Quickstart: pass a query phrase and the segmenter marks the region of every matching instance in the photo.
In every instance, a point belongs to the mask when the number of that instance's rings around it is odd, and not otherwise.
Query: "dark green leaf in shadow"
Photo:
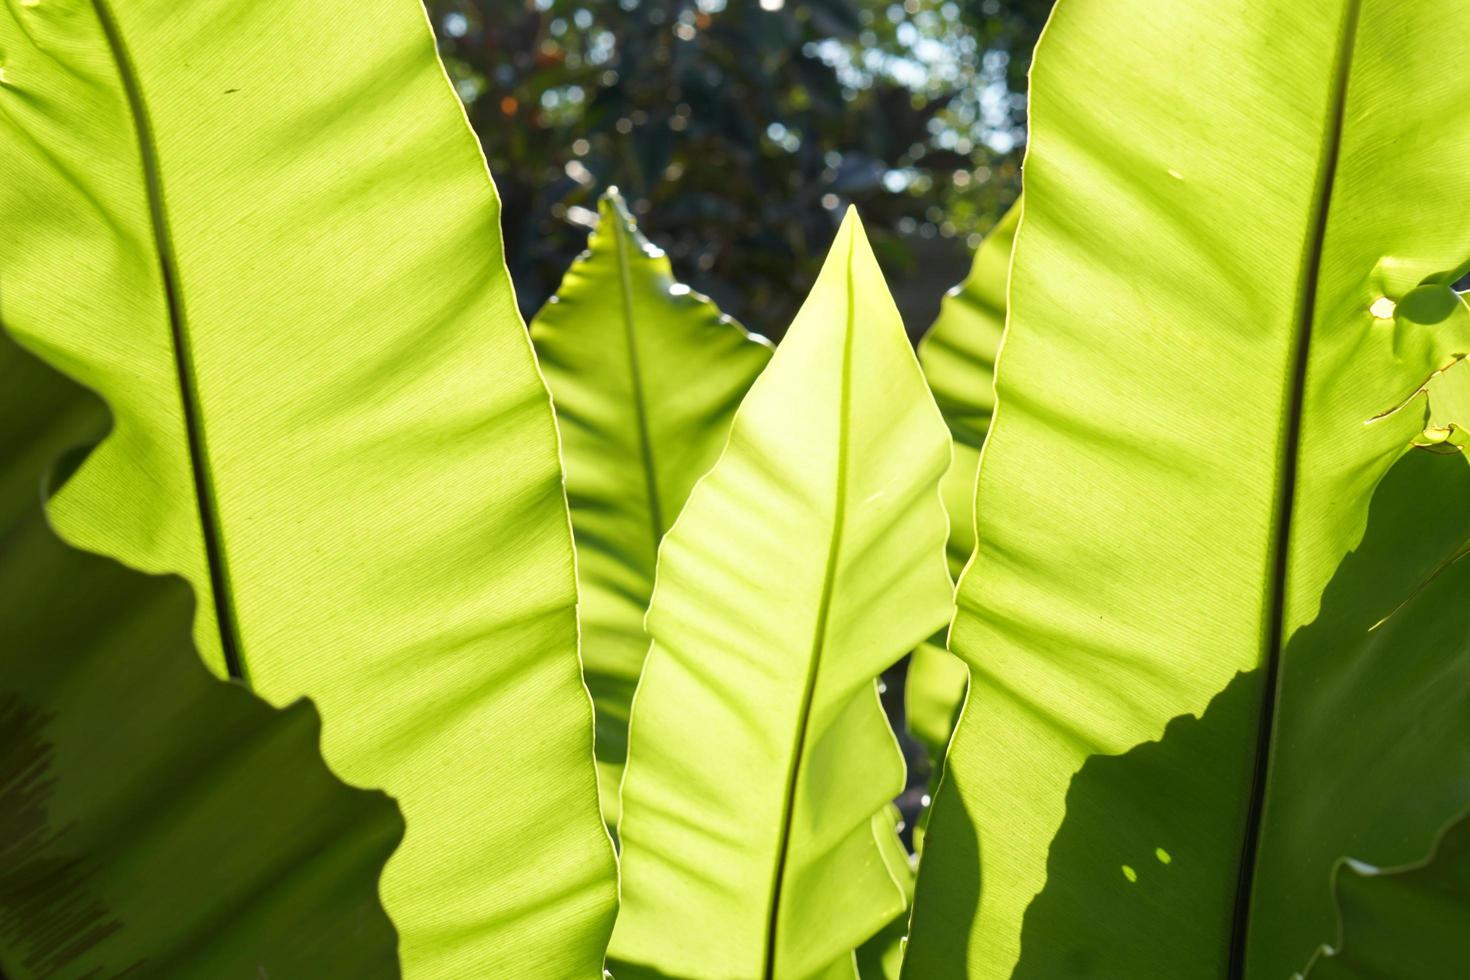
[[[1262,687],[1259,670],[1237,675],[1200,718],[1181,716],[1170,722],[1161,741],[1145,743],[1121,756],[1094,756],[1075,777],[1067,795],[1067,815],[1048,855],[1047,884],[1026,911],[1016,980],[1054,980],[1059,977],[1203,977],[1223,975],[1234,894],[1221,870],[1239,859],[1244,814],[1237,789],[1250,775],[1245,756],[1231,743],[1234,736],[1252,723]],[[1174,928],[1181,909],[1191,909],[1191,928]]]
[[[1463,457],[1411,451],[1396,463],[1375,490],[1362,543],[1343,560],[1327,589],[1317,619],[1294,636],[1284,651],[1259,849],[1249,906],[1248,976],[1277,976],[1274,965],[1294,955],[1298,964],[1335,935],[1328,877],[1344,856],[1386,867],[1415,860],[1446,820],[1470,804],[1470,623],[1462,613],[1470,587],[1470,562],[1457,561],[1470,537],[1470,470]],[[1252,777],[1253,753],[1241,751],[1240,733],[1253,730],[1263,687],[1260,670],[1238,674],[1200,717],[1182,716],[1169,723],[1162,738],[1118,756],[1092,756],[1073,780],[1066,800],[1066,817],[1049,850],[1046,884],[1025,915],[1017,978],[1223,976],[1229,957],[1239,896],[1232,885],[1252,819],[1239,788]]]
[[[923,854],[941,853],[946,861],[977,869],[976,875],[954,876],[946,879],[943,900],[930,904],[925,941],[926,963],[950,964],[950,976],[968,976],[966,962],[970,933],[980,901],[984,870],[976,824],[967,802],[973,798],[964,783],[966,770],[944,767],[935,794],[947,793],[950,806],[929,808],[923,834]],[[927,866],[921,858],[916,892],[925,885],[924,872]],[[910,941],[914,934],[910,920]]]
[[[378,874],[404,832],[396,807],[383,794],[348,788],[330,773],[318,753],[319,717],[306,700],[278,710],[206,671],[192,645],[193,595],[182,579],[149,576],[65,545],[46,522],[42,485],[60,454],[101,436],[108,419],[100,401],[32,358],[0,332],[0,775],[0,975],[13,980],[35,977],[379,978],[399,976],[396,932],[377,899]]]
[[[1396,304],[1396,314],[1414,323],[1429,325],[1442,323],[1457,309],[1461,302],[1457,293],[1449,285],[1430,283],[1418,286],[1406,293]]]
[[[1363,541],[1344,561],[1325,594],[1317,621],[1293,637],[1284,654],[1272,758],[1252,900],[1248,965],[1300,963],[1336,930],[1327,876],[1337,860],[1348,857],[1386,868],[1420,860],[1445,822],[1470,805],[1470,622],[1463,613],[1470,594],[1470,562],[1459,560],[1470,543],[1470,469],[1464,456],[1413,451],[1395,464],[1375,490]]]

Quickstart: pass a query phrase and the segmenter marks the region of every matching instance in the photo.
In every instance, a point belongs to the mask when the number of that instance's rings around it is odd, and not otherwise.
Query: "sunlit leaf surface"
[[[673,279],[668,259],[640,234],[615,190],[602,200],[599,227],[590,238],[588,252],[570,267],[556,296],[531,322],[532,337],[556,406],[578,555],[582,661],[597,712],[597,749],[604,815],[615,826],[618,788],[627,747],[628,710],[649,643],[642,624],[652,589],[658,543],[681,509],[695,481],[712,465],[724,444],[736,406],[771,355],[769,345],[719,313],[712,303]]]
[[[647,968],[678,977],[798,978],[852,974],[852,952],[905,909],[905,891],[888,864],[894,853],[893,828],[873,820],[903,788],[903,762],[877,697],[875,677],[947,618],[951,606],[938,482],[949,461],[949,441],[855,213],[848,214],[815,288],[779,349],[736,413],[728,448],[694,492],[663,544],[648,625],[654,640],[633,705],[628,766],[622,789],[622,905],[610,953],[617,976],[642,976]]]
[[[962,582],[951,648],[971,664],[972,685],[928,831],[905,970],[910,977],[1290,976],[1333,931],[1329,870],[1344,855],[1377,865],[1416,859],[1448,816],[1468,802],[1463,685],[1429,696],[1429,676],[1464,677],[1465,645],[1458,598],[1439,609],[1414,603],[1370,633],[1465,543],[1468,493],[1463,458],[1414,450],[1428,419],[1420,385],[1470,347],[1470,313],[1436,279],[1462,266],[1470,249],[1470,128],[1458,66],[1470,56],[1470,4],[1366,0],[1314,3],[1103,0],[1060,4],[1035,56],[1025,202],[1010,275],[1008,334],[997,367],[997,408],[978,482],[978,554]],[[1393,665],[1422,665],[1393,685]]]
[[[52,514],[69,538],[137,568],[183,574],[200,598],[195,637],[206,662],[279,705],[310,695],[323,715],[322,750],[333,771],[352,784],[383,789],[399,802],[408,828],[382,879],[382,898],[400,933],[404,971],[411,977],[597,977],[616,902],[613,855],[597,809],[590,705],[578,672],[572,549],[550,405],[503,268],[496,201],[480,152],[443,74],[421,6],[401,0],[254,3],[45,0],[0,9],[5,84],[0,87],[0,248],[6,322],[22,343],[102,394],[116,414],[116,430],[58,496]]]

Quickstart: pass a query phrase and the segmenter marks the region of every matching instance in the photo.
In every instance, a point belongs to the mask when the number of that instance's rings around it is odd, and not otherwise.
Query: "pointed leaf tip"
[[[839,227],[838,236],[845,234],[856,234],[866,239],[865,228],[855,205],[849,204],[845,210],[843,220]]]

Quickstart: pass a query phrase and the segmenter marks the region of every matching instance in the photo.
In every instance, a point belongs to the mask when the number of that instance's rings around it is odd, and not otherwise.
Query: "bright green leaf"
[[[1022,206],[1017,200],[977,248],[969,277],[943,300],[939,316],[918,347],[919,361],[954,438],[954,457],[941,483],[941,494],[950,518],[948,553],[951,574],[957,581],[975,548],[974,495],[980,452],[993,410],[993,368],[1005,326],[1006,288],[1011,250]],[[905,687],[905,714],[910,730],[925,746],[939,768],[969,682],[965,663],[947,652],[941,636],[918,647],[910,660]]]
[[[904,910],[904,892],[886,865],[873,820],[903,788],[903,763],[877,697],[874,678],[949,616],[950,590],[943,553],[946,524],[936,486],[949,460],[948,439],[860,225],[850,212],[810,298],[735,416],[729,444],[663,541],[648,625],[653,642],[633,707],[628,767],[622,788],[623,902],[611,948],[617,976],[639,976],[644,967],[678,977],[793,978],[852,970],[852,951]]]
[[[711,466],[723,447],[736,406],[770,357],[770,344],[745,332],[707,300],[674,280],[667,258],[640,234],[615,190],[601,201],[599,226],[589,240],[589,251],[570,266],[556,297],[535,317],[530,330],[557,409],[578,555],[582,656],[585,675],[596,706],[599,777],[606,819],[615,826],[618,785],[626,753],[628,709],[649,644],[642,623],[652,589],[658,543],[677,516],[696,480]]]
[[[210,676],[190,643],[193,597],[180,579],[150,577],[65,545],[48,526],[43,509],[43,482],[60,454],[97,441],[107,422],[100,402],[24,353],[0,332],[0,638],[0,937],[0,973],[9,979],[97,976],[396,978],[396,935],[377,898],[378,875],[403,831],[394,806],[382,795],[348,788],[330,774],[318,754],[319,719],[308,702],[273,710],[238,686]]]
[[[905,718],[910,732],[926,749],[936,769],[940,767],[968,686],[969,673],[964,661],[948,652],[944,644],[944,633],[940,632],[916,647],[910,658],[905,684],[904,697]]]
[[[968,277],[943,300],[938,318],[917,347],[919,358],[932,392],[957,442],[978,451],[988,431],[994,407],[993,372],[1006,320],[1006,294],[1011,252],[1023,205],[1019,199],[988,233],[977,250]],[[961,564],[969,559],[971,548],[958,555]]]
[[[1459,452],[1463,450],[1470,435],[1470,366],[1463,360],[1457,360],[1446,369],[1432,377],[1423,388],[1428,413],[1423,431],[1415,440],[1416,445],[1441,451]]]
[[[413,0],[260,3],[46,0],[0,10],[5,82],[0,89],[0,250],[6,319],[20,341],[104,396],[118,425],[53,503],[53,518],[72,540],[140,569],[182,573],[201,599],[195,636],[206,660],[279,705],[309,695],[323,714],[322,751],[333,771],[354,785],[383,788],[400,803],[408,831],[382,877],[382,901],[400,931],[403,968],[410,977],[597,977],[615,906],[614,856],[598,814],[589,703],[578,672],[572,551],[551,410],[503,267],[496,200],[479,149],[442,71],[422,7]]]
[[[1331,932],[1328,868],[1343,855],[1379,865],[1416,852],[1470,792],[1461,737],[1468,717],[1461,694],[1424,689],[1425,674],[1375,694],[1396,663],[1432,662],[1449,677],[1465,676],[1454,613],[1417,605],[1395,634],[1367,629],[1415,591],[1468,536],[1462,460],[1410,450],[1426,419],[1422,399],[1384,416],[1468,348],[1470,320],[1462,304],[1397,303],[1430,277],[1460,267],[1470,246],[1470,125],[1457,66],[1470,59],[1470,4],[1352,0],[1297,5],[1276,0],[1062,2],[1045,33],[1033,71],[1025,208],[1012,263],[1008,336],[998,364],[997,409],[977,487],[980,548],[961,585],[951,647],[971,664],[972,685],[927,834],[906,969],[911,977],[1289,976]],[[1357,754],[1357,748],[1428,713],[1444,736],[1393,741],[1403,751]],[[1377,568],[1344,560],[1370,536],[1370,500],[1379,526],[1413,532],[1396,548],[1374,543]]]
[[[896,805],[891,804],[873,817],[873,831],[890,873],[903,889],[906,905],[903,911],[855,951],[854,958],[858,976],[863,980],[897,980],[900,974],[904,948],[908,927],[908,903],[912,903],[915,881],[915,865],[897,832],[902,816]]]

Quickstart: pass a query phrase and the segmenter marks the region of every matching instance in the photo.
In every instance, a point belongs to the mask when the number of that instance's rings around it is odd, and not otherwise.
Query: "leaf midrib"
[[[659,546],[665,529],[660,494],[637,343],[637,334],[633,310],[630,262],[626,253],[628,232],[620,209],[615,205],[611,210],[616,220],[614,234],[616,255],[618,260],[620,295],[625,342],[641,461],[649,511],[651,545],[650,568],[656,565]]]
[[[1263,640],[1264,687],[1234,903],[1227,975],[1233,980],[1245,977],[1254,883],[1279,699],[1280,664],[1284,648],[1289,560],[1308,362],[1329,215],[1340,155],[1349,82],[1362,0],[1346,0],[1328,99],[1327,136],[1322,147],[1308,220],[1311,230],[1304,244],[1294,329],[1275,498],[1273,502],[1271,549],[1268,559],[1268,601]]]
[[[768,913],[764,974],[765,980],[775,980],[779,917],[794,814],[794,802],[821,660],[825,650],[828,624],[845,524],[849,445],[849,426],[851,402],[851,373],[855,319],[853,264],[856,235],[850,229],[846,261],[846,311],[840,380],[838,437],[832,538],[829,547],[804,685],[782,803],[782,822],[773,874]]]
[[[161,282],[165,297],[196,500],[225,668],[231,678],[249,683],[228,569],[207,448],[175,252],[170,231],[153,129],[135,67],[107,0],[91,0],[119,74],[134,124]]]

